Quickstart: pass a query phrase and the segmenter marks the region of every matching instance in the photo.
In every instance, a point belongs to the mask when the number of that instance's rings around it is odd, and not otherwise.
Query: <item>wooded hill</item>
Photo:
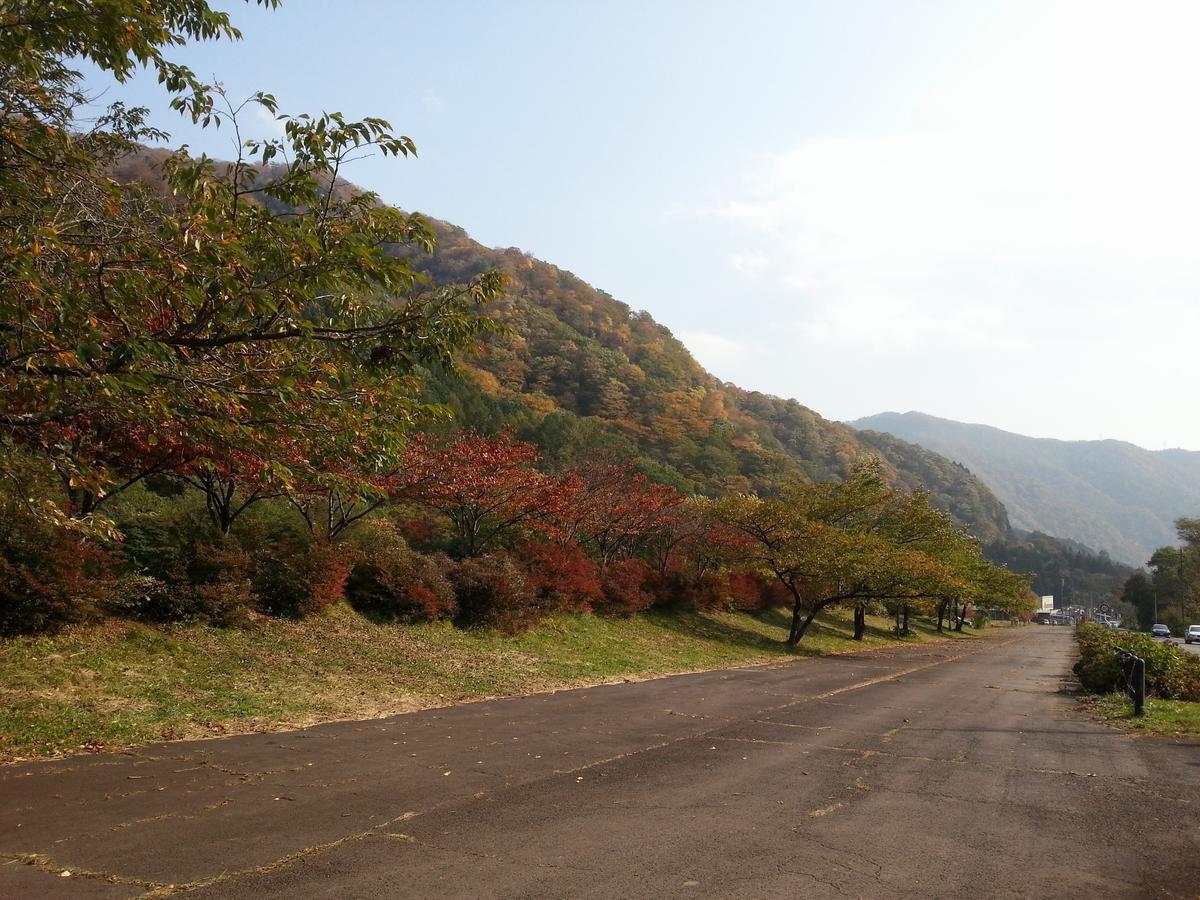
[[[879,457],[886,480],[907,491],[923,490],[985,544],[989,558],[1060,583],[1064,571],[1094,599],[1118,591],[1128,569],[1112,572],[1110,562],[1040,534],[1033,542],[1012,533],[1005,507],[981,480],[959,463],[884,432],[862,432],[824,418],[799,403],[725,384],[704,370],[665,326],[564,270],[514,248],[490,249],[471,239],[464,229],[429,217],[438,239],[432,254],[411,254],[413,265],[434,285],[462,283],[491,270],[507,276],[504,298],[488,310],[506,329],[481,340],[477,352],[460,359],[459,373],[427,371],[426,394],[454,411],[453,425],[493,434],[507,429],[539,448],[544,469],[558,470],[599,457],[617,461],[633,459],[651,479],[689,493],[717,496],[744,490],[770,495],[791,476],[813,481],[841,480],[863,458]],[[116,172],[123,180],[154,182],[167,151],[145,150],[120,162]],[[358,190],[346,183],[344,194]]]
[[[471,239],[464,229],[432,219],[439,241],[433,254],[413,260],[434,283],[460,282],[492,269],[509,277],[505,301],[494,311],[511,331],[487,338],[480,354],[463,362],[466,380],[435,375],[430,389],[455,410],[457,421],[488,432],[512,426],[520,437],[537,445],[550,465],[563,466],[595,452],[636,459],[647,475],[685,491],[713,495],[745,490],[769,494],[791,475],[818,481],[843,479],[856,460],[876,455],[891,483],[906,490],[923,490],[983,541],[987,558],[1033,576],[1039,592],[1068,595],[1071,602],[1100,602],[1118,593],[1132,570],[1084,547],[1046,534],[1012,530],[1005,507],[986,483],[961,463],[884,431],[861,431],[824,418],[802,404],[723,383],[705,371],[665,326],[564,270],[515,249],[489,249]]]
[[[408,252],[412,265],[434,285],[459,284],[492,270],[506,275],[504,298],[488,310],[507,330],[484,338],[477,354],[461,358],[461,375],[429,372],[428,393],[454,410],[458,424],[490,434],[509,427],[539,448],[548,466],[565,466],[587,453],[635,459],[649,476],[684,492],[717,496],[733,491],[771,492],[789,476],[814,481],[843,479],[855,462],[874,455],[883,460],[885,477],[898,488],[925,491],[985,543],[1009,534],[1007,512],[988,487],[963,467],[932,451],[886,434],[864,434],[827,419],[798,403],[724,383],[705,371],[667,327],[568,272],[514,248],[492,249],[472,240],[463,228],[426,216],[438,238],[432,254]],[[157,184],[169,151],[144,148],[117,162],[113,173],[123,181]],[[360,190],[345,182],[340,193],[348,196]]]
[[[561,463],[600,450],[636,458],[649,475],[684,491],[712,495],[749,490],[768,494],[790,475],[816,481],[844,478],[853,463],[871,455],[881,457],[888,481],[907,490],[923,489],[982,540],[994,540],[1009,533],[1006,511],[989,489],[963,467],[927,450],[886,435],[864,436],[841,424],[827,420],[799,403],[725,384],[704,370],[665,326],[567,272],[515,249],[491,250],[472,240],[462,228],[434,220],[439,242],[432,256],[415,258],[415,265],[437,284],[460,282],[492,269],[508,276],[506,299],[493,311],[510,331],[486,338],[480,354],[463,362],[467,381],[436,376],[431,389],[460,413],[462,422],[485,431],[509,426],[539,447],[548,461]]]

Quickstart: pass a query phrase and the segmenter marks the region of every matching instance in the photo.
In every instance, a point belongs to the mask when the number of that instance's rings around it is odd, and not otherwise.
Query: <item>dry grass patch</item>
[[[838,613],[819,619],[797,651],[782,645],[788,619],[784,613],[655,613],[628,619],[559,615],[516,637],[489,631],[462,631],[444,623],[413,626],[375,623],[342,606],[303,621],[262,620],[249,629],[220,629],[197,625],[160,627],[115,622],[71,629],[52,637],[14,639],[0,643],[0,760],[118,748],[158,741],[298,726],[336,719],[376,717],[469,700],[724,667],[769,662],[791,657],[912,643],[937,637],[929,625],[916,624],[914,636],[899,642],[888,635],[888,619],[873,620],[865,642],[854,643],[849,618]]]

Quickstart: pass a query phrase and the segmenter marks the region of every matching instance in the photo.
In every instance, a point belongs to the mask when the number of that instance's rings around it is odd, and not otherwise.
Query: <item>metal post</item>
[[[1146,692],[1145,679],[1145,660],[1134,655],[1133,674],[1132,682],[1133,690],[1134,716],[1140,716],[1144,715],[1144,708]]]
[[[1117,652],[1121,661],[1125,683],[1125,691],[1129,694],[1133,701],[1135,716],[1143,716],[1146,694],[1145,671],[1145,659],[1121,648],[1117,648]]]

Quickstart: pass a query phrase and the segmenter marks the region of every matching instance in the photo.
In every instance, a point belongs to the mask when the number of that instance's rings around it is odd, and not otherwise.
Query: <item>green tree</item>
[[[406,430],[438,414],[419,398],[416,367],[427,361],[449,366],[455,351],[489,326],[480,308],[499,292],[499,276],[485,275],[454,289],[428,290],[401,249],[430,250],[434,233],[427,223],[348,188],[338,177],[349,160],[367,151],[408,157],[416,147],[379,118],[350,121],[339,114],[281,116],[284,138],[243,142],[231,164],[176,153],[161,166],[163,190],[116,181],[109,170],[138,140],[162,135],[144,127],[145,111],[115,104],[95,130],[80,134],[74,115],[85,99],[71,60],[83,57],[124,82],[139,65],[156,70],[174,108],[204,125],[224,123],[233,128],[248,102],[277,114],[274,98],[263,92],[238,105],[163,54],[188,40],[239,37],[226,15],[201,0],[62,0],[53,4],[14,0],[0,8],[0,299],[0,462],[17,453],[48,456],[68,489],[67,513],[85,517],[120,488],[158,470],[181,471],[222,498],[239,491],[248,500],[305,484],[345,487],[396,464]]]
[[[786,485],[776,497],[736,496],[714,503],[715,514],[743,537],[734,552],[741,562],[776,578],[793,596],[792,620],[787,643],[796,645],[819,612],[837,604],[854,603],[856,610],[856,636],[861,639],[865,626],[865,607],[878,600],[892,604],[902,622],[913,604],[924,606],[943,598],[975,598],[1002,590],[1015,590],[1021,582],[981,559],[978,544],[955,525],[949,515],[933,506],[926,494],[907,494],[886,485],[877,462],[857,465],[845,482]]]
[[[1152,582],[1145,572],[1139,571],[1131,575],[1125,583],[1121,597],[1122,602],[1129,604],[1136,610],[1139,629],[1148,631],[1155,622],[1155,590]]]
[[[1152,595],[1158,610],[1158,621],[1169,625],[1177,632],[1200,619],[1200,535],[1200,519],[1183,517],[1175,522],[1180,542],[1178,546],[1168,546],[1157,549],[1148,562]],[[1142,587],[1139,582],[1134,587],[1136,597],[1141,595]]]
[[[777,579],[793,598],[791,625],[786,643],[795,647],[818,614],[830,606],[851,601],[858,603],[897,595],[903,585],[915,578],[916,554],[897,546],[870,525],[895,498],[893,493],[883,482],[876,467],[859,467],[844,483],[786,484],[775,498],[740,494],[714,503],[714,514],[743,537],[734,552],[738,562]]]

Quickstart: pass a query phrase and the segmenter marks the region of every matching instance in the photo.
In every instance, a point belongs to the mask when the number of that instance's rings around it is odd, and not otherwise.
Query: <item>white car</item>
[[[1185,641],[1188,645],[1194,642],[1200,642],[1200,625],[1190,625],[1185,633]]]

